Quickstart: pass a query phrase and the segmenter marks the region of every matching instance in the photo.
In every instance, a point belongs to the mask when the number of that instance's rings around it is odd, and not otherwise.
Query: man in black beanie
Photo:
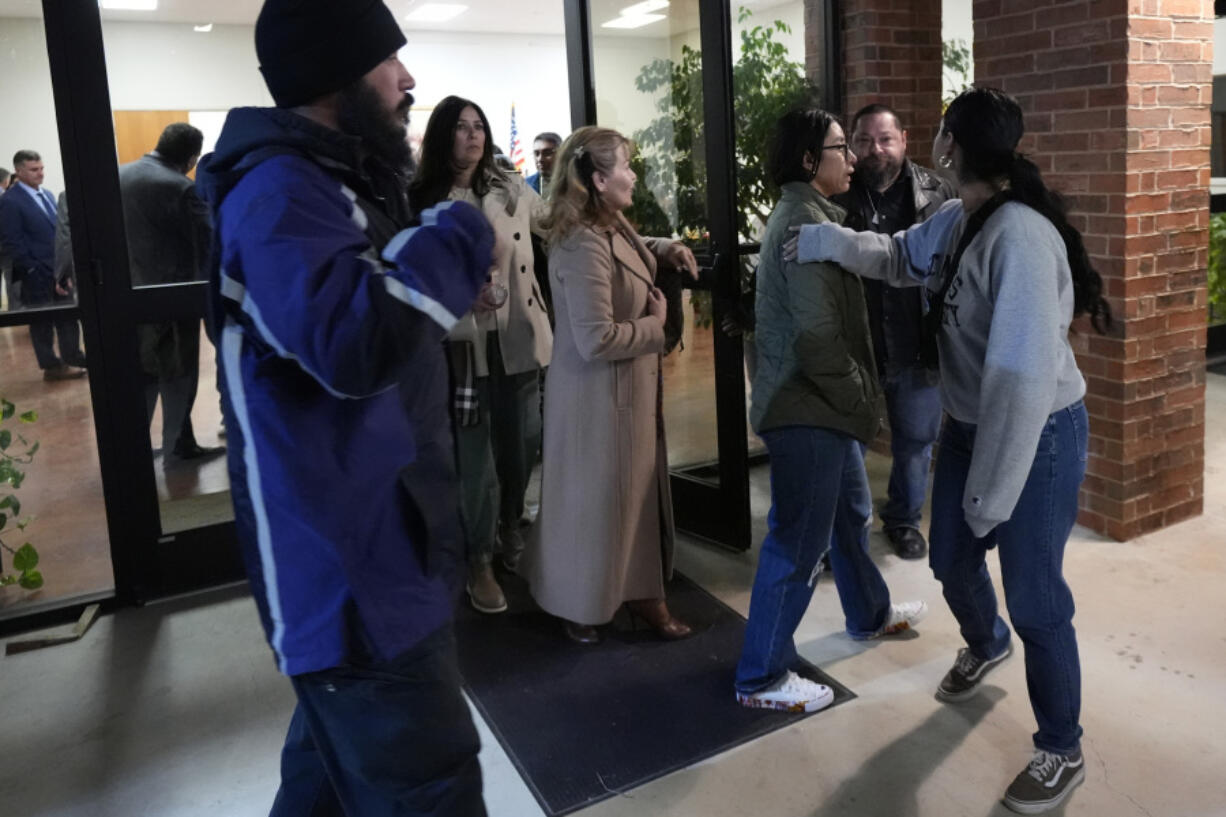
[[[414,81],[396,55],[406,41],[389,10],[378,0],[266,0],[256,24],[256,46],[261,71],[278,107],[231,110],[214,153],[201,160],[197,185],[213,211],[215,230],[210,324],[217,339],[237,532],[259,612],[280,670],[290,677],[298,702],[283,749],[281,783],[271,814],[281,816],[484,815],[476,729],[460,690],[451,623],[462,563],[456,478],[447,405],[448,377],[442,342],[445,332],[472,306],[492,261],[493,232],[477,208],[448,202],[422,214],[421,226],[409,228],[404,174],[409,154],[404,135]]]

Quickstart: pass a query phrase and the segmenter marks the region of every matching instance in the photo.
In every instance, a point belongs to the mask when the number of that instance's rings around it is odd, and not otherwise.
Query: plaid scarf
[[[446,344],[453,389],[452,411],[457,427],[470,427],[478,425],[480,421],[478,394],[475,383],[476,373],[474,345],[467,341],[448,341]]]

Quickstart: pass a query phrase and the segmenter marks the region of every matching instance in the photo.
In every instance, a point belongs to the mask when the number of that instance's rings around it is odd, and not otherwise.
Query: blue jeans
[[[448,625],[392,661],[355,660],[352,664],[291,677],[298,700],[282,754],[282,777],[270,817],[484,817],[478,735],[462,694],[451,629]]]
[[[980,540],[975,538],[965,521],[962,503],[977,427],[948,418],[942,433],[935,477],[930,544],[930,564],[971,652],[983,659],[995,657],[1008,648],[1010,630],[999,615],[995,592],[985,564],[986,549],[998,547],[1006,603],[1012,624],[1023,642],[1028,690],[1038,729],[1033,738],[1036,748],[1064,755],[1078,749],[1082,732],[1079,722],[1081,687],[1078,650],[1073,626],[1074,600],[1061,572],[1066,543],[1077,517],[1079,488],[1086,469],[1089,418],[1081,401],[1050,415],[1044,426],[1030,473],[1012,516]]]
[[[770,457],[772,503],[753,588],[743,650],[737,670],[736,687],[740,692],[752,693],[775,683],[798,660],[793,635],[807,608],[818,579],[822,554],[832,546],[832,567],[849,634],[862,637],[873,634],[884,624],[889,612],[889,593],[884,581],[868,554],[866,524],[871,511],[871,496],[860,442],[845,434],[822,428],[794,426],[762,432]]]
[[[891,436],[892,465],[888,487],[888,499],[880,513],[885,530],[902,527],[919,528],[926,496],[933,444],[940,434],[942,415],[939,386],[929,383],[929,373],[922,368],[909,367],[887,373],[883,383]]]

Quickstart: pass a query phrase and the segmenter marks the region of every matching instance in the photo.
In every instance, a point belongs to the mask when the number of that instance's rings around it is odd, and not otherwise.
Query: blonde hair
[[[549,241],[553,244],[559,243],[580,226],[595,224],[613,215],[606,207],[592,180],[594,172],[611,173],[617,164],[619,148],[625,147],[628,153],[631,145],[629,140],[616,130],[594,126],[585,126],[573,132],[561,146],[549,188],[551,211],[548,222]]]

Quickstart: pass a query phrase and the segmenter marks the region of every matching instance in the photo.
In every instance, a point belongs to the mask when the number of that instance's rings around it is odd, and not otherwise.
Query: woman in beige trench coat
[[[565,620],[567,636],[584,644],[600,640],[594,626],[608,622],[624,602],[666,639],[689,636],[690,628],[670,615],[664,600],[664,583],[672,571],[673,525],[664,434],[660,409],[660,357],[664,347],[665,298],[655,286],[657,262],[698,274],[693,254],[683,244],[667,239],[641,239],[620,212],[629,205],[636,178],[628,163],[628,141],[616,131],[588,126],[575,132],[562,146],[553,181],[549,268],[556,320],[553,355],[545,401],[541,511],[529,542],[523,572],[540,607]]]

